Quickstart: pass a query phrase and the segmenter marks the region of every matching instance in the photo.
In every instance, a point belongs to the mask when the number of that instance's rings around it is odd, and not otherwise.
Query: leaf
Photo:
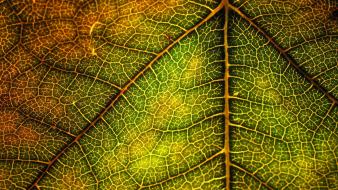
[[[338,189],[338,149],[337,112],[338,80],[337,53],[338,43],[337,2],[328,0],[293,0],[281,1],[275,0],[193,1],[173,0],[165,1],[147,0],[53,1],[31,0],[0,1],[1,78],[0,87],[0,189]]]

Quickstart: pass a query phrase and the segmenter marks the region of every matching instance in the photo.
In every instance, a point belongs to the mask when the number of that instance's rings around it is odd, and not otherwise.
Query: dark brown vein
[[[260,183],[263,186],[270,190],[273,190],[274,188],[270,186],[265,182],[264,182],[252,173],[249,171],[236,164],[232,163],[231,162],[231,166],[232,166],[236,168],[241,171],[250,176]]]
[[[82,76],[93,80],[96,81],[103,82],[101,83],[107,84],[119,90],[121,90],[121,88],[117,85],[113,83],[100,78],[101,77],[94,76],[79,72],[75,71],[73,71],[58,67],[58,66],[47,64],[49,63],[45,63],[41,65],[44,65],[51,68],[51,70],[54,70],[70,74]]]
[[[71,137],[75,138],[76,136],[70,132],[66,131],[61,128],[56,126],[56,124],[51,123],[51,124],[44,122],[42,118],[37,118],[31,115],[24,113],[26,112],[21,111],[18,109],[17,111],[23,116],[29,120],[31,120],[38,123],[42,125],[49,126],[50,126],[51,129],[56,130],[59,132],[60,132],[70,137]]]

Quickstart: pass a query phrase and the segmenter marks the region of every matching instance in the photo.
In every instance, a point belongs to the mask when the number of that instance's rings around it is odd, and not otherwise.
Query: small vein
[[[8,158],[2,159],[4,158],[0,158],[0,161],[9,162],[7,161],[19,162],[23,162],[34,163],[38,164],[47,165],[50,163],[48,162],[47,162],[39,160],[29,160],[19,159],[15,158],[15,159]]]
[[[186,175],[186,174],[195,170],[198,168],[199,168],[208,162],[214,159],[220,155],[224,154],[224,151],[222,150],[220,151],[206,159],[202,162],[193,167],[182,173],[180,173],[174,176],[171,176],[168,178],[159,182],[153,184],[142,186],[138,189],[142,189],[146,188],[151,187],[162,184],[169,181],[181,176]]]

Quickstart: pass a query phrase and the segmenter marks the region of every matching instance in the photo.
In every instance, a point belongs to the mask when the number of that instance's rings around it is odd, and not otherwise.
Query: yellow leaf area
[[[121,100],[112,107],[112,111],[105,116],[83,140],[85,151],[90,151],[89,160],[101,180],[99,188],[106,189],[127,189],[133,187],[145,188],[164,185],[168,183],[166,179],[179,180],[182,176],[187,175],[199,167],[200,162],[214,162],[208,158],[215,154],[221,158],[223,152],[222,129],[223,118],[222,109],[222,57],[214,54],[213,58],[209,58],[202,45],[205,41],[194,38],[198,35],[203,39],[215,39],[207,42],[210,48],[217,48],[217,43],[222,43],[221,39],[210,32],[210,28],[219,26],[214,20],[203,26],[176,45],[176,47],[157,62],[137,81],[124,93],[120,96]],[[205,59],[213,60],[214,65],[206,65]],[[222,180],[215,184],[222,184]],[[189,54],[186,50],[192,50]]]
[[[338,77],[338,43],[337,2],[333,0],[96,0],[18,0],[0,1],[0,189],[59,190],[130,190],[137,189],[158,190],[177,189],[194,190],[291,189],[318,189],[329,190],[338,188],[338,160],[337,156],[338,140]]]

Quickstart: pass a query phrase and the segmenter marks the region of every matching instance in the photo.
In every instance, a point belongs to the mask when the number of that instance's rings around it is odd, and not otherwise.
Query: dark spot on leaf
[[[338,8],[336,8],[331,14],[331,19],[336,20],[338,20]]]

